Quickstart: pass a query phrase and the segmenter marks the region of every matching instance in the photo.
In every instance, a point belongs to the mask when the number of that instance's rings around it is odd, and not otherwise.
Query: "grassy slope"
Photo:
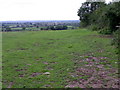
[[[117,64],[114,63],[117,61],[117,56],[115,53],[115,48],[109,44],[111,40],[110,38],[105,38],[97,36],[98,34],[95,32],[90,31],[83,29],[81,30],[74,30],[54,31],[40,31],[20,32],[3,32],[3,44],[2,42],[3,48],[3,86],[4,88],[8,87],[17,88],[30,87],[28,88],[49,87],[53,87],[55,88],[60,87],[64,87],[67,85],[66,81],[69,77],[70,80],[74,80],[74,77],[69,76],[69,72],[74,72],[75,63],[73,60],[75,59],[80,60],[80,56],[78,55],[83,55],[89,53],[94,53],[94,56],[99,57],[109,57],[108,62],[113,65],[111,66],[117,68]],[[46,72],[50,72],[50,75],[45,75],[44,73]],[[98,52],[98,50],[103,50],[103,53]],[[79,66],[80,64],[81,63],[76,64]],[[85,57],[90,57],[86,55]],[[100,64],[104,64],[106,63],[102,63]]]

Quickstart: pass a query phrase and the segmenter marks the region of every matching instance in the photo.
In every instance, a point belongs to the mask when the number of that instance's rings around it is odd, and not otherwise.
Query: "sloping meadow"
[[[116,53],[116,50],[114,46],[111,46],[111,41],[112,37],[109,37],[97,34],[97,32],[90,31],[85,29],[77,29],[79,30],[74,30],[42,31],[37,31],[9,32],[3,32],[2,35],[2,45],[3,49],[2,54],[2,84],[3,88],[66,88],[70,87],[75,88],[75,87],[84,88],[94,88],[98,87],[100,88],[104,88],[108,87],[117,88],[118,86],[118,57]]]

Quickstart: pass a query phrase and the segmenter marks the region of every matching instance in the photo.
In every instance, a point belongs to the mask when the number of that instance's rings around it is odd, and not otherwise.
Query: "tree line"
[[[43,27],[40,28],[36,27],[36,30],[67,30],[69,28],[65,25],[58,25],[54,26],[48,26],[43,28]],[[22,31],[29,30],[27,27],[23,27],[20,29],[14,29],[8,26],[7,26],[3,28],[2,27],[2,31],[10,32],[11,31]],[[29,29],[31,30],[33,29]],[[73,29],[74,29],[74,28],[73,27]]]
[[[48,25],[47,30],[67,30],[68,27],[65,25],[58,25],[56,26],[49,26]]]
[[[118,2],[111,2],[108,4],[107,4],[104,2],[84,2],[78,11],[78,15],[80,18],[81,23],[80,24],[81,27],[88,27],[92,29],[92,30],[96,30],[100,32],[100,33],[107,34],[111,34],[117,30],[119,29],[120,23],[120,1]]]

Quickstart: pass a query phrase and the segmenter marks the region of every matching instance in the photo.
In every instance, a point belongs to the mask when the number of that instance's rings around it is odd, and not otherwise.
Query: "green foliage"
[[[6,30],[4,31],[11,31],[11,28],[10,27],[6,27]]]
[[[100,30],[99,29],[98,25],[91,25],[89,26],[88,27],[88,28],[94,31]]]
[[[92,17],[94,11],[95,12],[98,8],[105,6],[105,3],[104,2],[84,2],[78,11],[78,15],[80,17],[81,23],[80,23],[82,27],[85,27],[89,25],[91,25],[91,21],[93,21],[94,22],[93,18],[89,18]],[[95,18],[95,19],[97,19]],[[82,23],[82,24],[81,23]]]
[[[56,26],[49,26],[48,29],[55,30],[67,30],[68,27],[65,25],[58,25]]]
[[[111,34],[117,30],[118,28],[115,26],[120,26],[120,2],[114,2],[107,4],[106,4],[103,2],[92,2],[94,3],[88,2],[84,2],[86,3],[83,3],[78,12],[78,16],[80,17],[80,22],[81,20],[80,25],[82,27],[89,27],[90,29],[99,31],[102,34]]]
[[[104,34],[111,34],[112,32],[107,28],[102,28],[104,29],[100,29],[99,32],[99,33]]]
[[[117,30],[117,31],[113,33],[114,37],[111,44],[116,46],[118,49],[120,46],[120,35],[119,37],[120,33],[120,29]]]
[[[22,30],[26,30],[26,27],[23,27]]]

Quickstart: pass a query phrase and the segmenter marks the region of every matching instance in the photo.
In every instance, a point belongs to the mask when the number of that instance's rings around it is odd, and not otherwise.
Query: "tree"
[[[112,34],[114,32],[119,28],[115,26],[120,26],[120,1],[118,2],[112,2],[108,4],[106,4],[103,2],[84,2],[78,11],[78,15],[80,18],[80,26],[85,27],[89,27],[93,30],[97,30],[101,32],[100,33],[108,34]]]
[[[68,27],[65,25],[63,26],[63,30],[67,30]]]
[[[22,30],[26,30],[26,27],[23,27]]]
[[[8,26],[7,26],[5,31],[12,31],[10,27]]]
[[[51,30],[55,30],[54,26],[51,26],[50,28]]]
[[[93,12],[97,9],[106,5],[104,2],[85,2],[83,3],[82,4],[82,5],[78,11],[78,16],[80,17],[80,21],[81,21],[83,27],[85,27],[91,24],[91,18],[90,18]]]

